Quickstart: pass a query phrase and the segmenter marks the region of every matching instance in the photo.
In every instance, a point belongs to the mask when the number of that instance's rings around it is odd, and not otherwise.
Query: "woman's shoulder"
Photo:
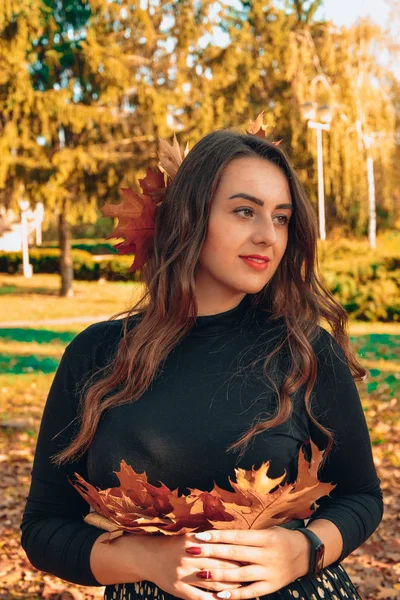
[[[344,350],[331,333],[321,326],[318,326],[316,334],[312,342],[313,351],[317,359],[318,364],[324,371],[345,374],[349,373],[349,368],[347,359]]]
[[[100,351],[101,355],[105,350],[108,353],[116,347],[124,335],[124,318],[111,320],[101,321],[91,324],[76,335],[66,348],[65,353],[80,358],[95,358]],[[138,315],[133,315],[128,318],[128,329],[133,328],[139,319]]]

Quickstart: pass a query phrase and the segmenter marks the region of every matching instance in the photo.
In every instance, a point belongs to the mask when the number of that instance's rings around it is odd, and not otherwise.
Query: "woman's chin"
[[[235,287],[238,291],[239,292],[246,294],[255,294],[261,291],[265,286],[268,282],[244,282],[240,285]]]

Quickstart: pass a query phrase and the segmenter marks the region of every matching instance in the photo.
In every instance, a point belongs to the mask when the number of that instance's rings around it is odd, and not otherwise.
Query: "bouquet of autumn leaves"
[[[256,470],[235,469],[236,483],[228,478],[234,492],[226,491],[215,484],[211,492],[188,488],[191,494],[178,496],[178,490],[170,490],[166,485],[154,486],[147,481],[146,473],[138,474],[123,460],[120,464],[120,471],[116,472],[120,485],[116,487],[100,490],[85,481],[79,474],[75,473],[76,481],[71,483],[93,509],[85,518],[85,522],[110,532],[106,544],[124,533],[148,535],[156,534],[175,535],[203,531],[207,529],[264,529],[285,523],[295,518],[302,519],[309,518],[317,507],[312,505],[320,498],[330,493],[337,486],[319,481],[317,475],[324,453],[311,441],[311,459],[309,464],[305,459],[302,446],[299,452],[297,480],[293,483],[280,485],[286,476],[286,472],[281,476],[273,479],[268,477],[270,461],[264,463]]]

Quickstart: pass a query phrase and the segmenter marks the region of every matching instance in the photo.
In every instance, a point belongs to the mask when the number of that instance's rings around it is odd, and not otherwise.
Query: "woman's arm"
[[[100,586],[104,582],[97,579],[91,568],[91,554],[93,547],[104,549],[104,555],[109,558],[115,554],[116,562],[120,561],[119,545],[106,547],[103,543],[98,546],[98,540],[104,538],[104,531],[85,523],[82,518],[89,512],[89,506],[73,487],[68,480],[73,478],[73,472],[78,472],[87,480],[86,458],[58,467],[54,466],[50,460],[51,456],[69,443],[76,430],[76,420],[78,401],[77,383],[88,375],[93,366],[95,346],[104,334],[104,329],[107,325],[101,323],[89,327],[75,338],[65,351],[51,386],[43,414],[34,459],[31,484],[21,525],[22,534],[21,543],[30,561],[37,569],[51,573],[65,580],[88,586]],[[94,555],[94,565],[96,574],[101,573],[101,563],[96,559],[97,549]],[[130,571],[136,557],[132,554]]]
[[[322,329],[315,346],[318,364],[318,375],[312,402],[312,412],[318,421],[334,433],[335,443],[319,476],[322,481],[336,483],[336,487],[329,496],[325,496],[318,502],[319,506],[307,525],[318,535],[318,530],[323,534],[319,519],[330,521],[335,525],[343,540],[343,548],[334,564],[336,565],[364,542],[376,529],[381,521],[383,513],[383,502],[380,482],[374,465],[368,429],[358,392],[343,352],[329,333]],[[326,446],[327,438],[317,427],[310,423],[310,431],[312,439],[321,448]]]
[[[109,533],[106,532],[96,539],[92,548],[90,556],[90,567],[93,575],[99,584],[106,585],[118,583],[134,583],[147,578],[145,574],[148,561],[148,553],[145,551],[147,538],[143,536],[133,535],[124,535],[116,539],[110,544],[101,543],[109,537]]]
[[[320,518],[309,524],[307,528],[314,532],[321,540],[324,543],[325,549],[323,565],[325,567],[337,563],[343,548],[343,538],[338,528],[330,521]],[[290,532],[296,537],[296,546],[298,554],[296,562],[295,570],[299,577],[306,576],[309,570],[310,556],[310,542],[304,534],[298,531],[294,530]]]

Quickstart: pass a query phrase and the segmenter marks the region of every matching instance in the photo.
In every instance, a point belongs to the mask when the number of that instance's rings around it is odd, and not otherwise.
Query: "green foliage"
[[[100,274],[106,279],[110,281],[124,281],[128,280],[137,282],[141,280],[140,270],[134,272],[133,274],[129,272],[129,268],[132,264],[133,260],[131,256],[118,256],[117,258],[109,259],[105,259],[100,262]]]
[[[95,281],[101,278],[112,281],[140,281],[140,271],[133,273],[129,273],[129,269],[134,259],[130,256],[121,256],[105,258],[100,261],[97,261],[94,254],[84,250],[74,249],[72,252],[72,257],[74,276],[77,280]],[[45,273],[50,274],[59,273],[59,264],[60,250],[57,248],[46,248],[42,249],[36,248],[31,250],[29,255],[34,273]],[[0,252],[0,272],[12,274],[17,273],[22,265],[22,252]]]
[[[323,279],[329,289],[343,306],[352,318],[367,321],[400,321],[400,235],[392,232],[378,238],[378,248],[375,252],[370,249],[366,240],[350,240],[343,237],[335,240],[329,240],[324,243],[319,242],[320,271]]]
[[[115,247],[115,244],[113,244],[107,240],[82,239],[84,240],[73,240],[71,244],[72,249],[84,250],[88,252],[93,255],[117,254],[118,252]],[[54,248],[58,246],[58,242],[54,242],[50,243],[40,245],[42,249],[49,248]]]
[[[400,303],[399,294],[400,272],[397,271],[397,283],[382,271],[379,278],[374,277],[369,280],[365,278],[365,271],[361,278],[345,272],[339,273],[326,269],[324,272],[324,279],[328,287],[335,297],[346,310],[351,317],[355,319],[367,321],[400,321]]]

